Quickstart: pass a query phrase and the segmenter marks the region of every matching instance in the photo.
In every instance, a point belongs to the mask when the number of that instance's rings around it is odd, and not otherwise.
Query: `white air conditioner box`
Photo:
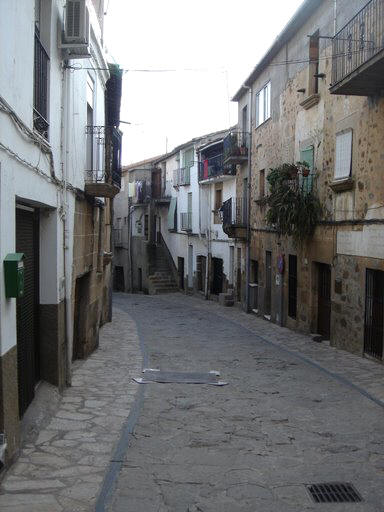
[[[73,43],[75,46],[79,44],[89,44],[89,14],[86,5],[86,0],[67,0],[65,15],[65,28],[64,33],[65,43],[69,44]]]
[[[72,59],[90,58],[90,51],[89,47],[90,39],[90,30],[89,13],[86,4],[86,0],[67,0],[65,10],[65,21],[59,46],[63,51],[63,58]]]

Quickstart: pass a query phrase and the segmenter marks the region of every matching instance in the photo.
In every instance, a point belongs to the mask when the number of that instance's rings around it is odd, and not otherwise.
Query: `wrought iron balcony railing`
[[[39,37],[38,30],[35,31],[34,54],[34,128],[42,135],[47,138],[49,124],[47,120],[48,118],[48,86],[49,64],[49,57],[42,44]]]
[[[223,140],[224,159],[224,163],[232,163],[236,164],[248,160],[248,155],[250,138],[248,132],[235,131],[231,131]]]
[[[191,185],[190,184],[190,169],[192,169],[188,166],[189,167],[184,167],[174,170],[173,179],[173,185],[174,187]]]
[[[368,95],[372,94],[382,89],[384,85],[383,68],[384,50],[384,0],[371,0],[333,37],[332,79],[331,92],[343,94]]]
[[[181,213],[181,230],[186,231],[192,231],[192,212],[185,212]]]
[[[213,157],[206,159],[203,158],[203,161],[199,163],[199,181],[207,180],[209,179],[227,175],[236,175],[236,169],[235,165],[231,164],[224,164],[223,159],[223,154],[220,154]]]
[[[120,228],[116,228],[113,230],[114,242],[115,247],[120,247],[123,245],[122,234],[122,229]]]
[[[244,198],[240,197],[235,198],[233,197],[224,202],[221,208],[221,212],[222,216],[223,226],[247,226],[247,202]]]

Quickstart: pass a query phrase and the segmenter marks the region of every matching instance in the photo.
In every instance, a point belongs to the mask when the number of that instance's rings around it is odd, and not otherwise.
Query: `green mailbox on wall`
[[[13,297],[18,298],[24,296],[24,260],[25,256],[24,253],[10,253],[5,257],[4,262],[5,295],[8,299]]]

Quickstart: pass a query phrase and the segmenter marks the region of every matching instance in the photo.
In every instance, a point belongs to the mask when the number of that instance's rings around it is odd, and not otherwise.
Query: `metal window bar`
[[[383,357],[383,326],[384,316],[383,312],[384,308],[384,272],[370,269],[366,269],[366,286],[365,309],[364,336],[364,352],[373,357],[381,360]]]
[[[223,143],[223,156],[225,162],[228,158],[235,157],[242,157],[246,158],[248,154],[250,139],[249,132],[234,131],[230,131],[228,135],[224,138]]]
[[[221,209],[222,221],[224,226],[245,226],[247,222],[246,213],[244,206],[244,198],[239,197],[234,199],[233,197],[223,202]]]
[[[190,185],[190,166],[186,166],[188,167],[177,168],[179,169],[174,170],[173,179],[173,185],[174,187]]]
[[[332,85],[337,84],[371,58],[384,49],[384,0],[371,0],[334,36],[332,52],[333,57],[332,68]]]
[[[34,55],[34,126],[36,130],[44,136],[47,137],[49,124],[47,120],[48,116],[48,85],[49,57],[40,40],[38,30],[35,30]]]

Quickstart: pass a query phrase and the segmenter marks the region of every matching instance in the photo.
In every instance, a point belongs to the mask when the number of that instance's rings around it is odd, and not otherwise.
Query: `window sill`
[[[335,192],[342,192],[346,191],[351,190],[354,188],[354,182],[353,178],[349,177],[345,178],[333,181],[334,182],[330,183],[330,188]]]
[[[300,102],[300,106],[307,110],[314,106],[318,104],[320,100],[320,95],[317,93],[316,93],[309,96],[304,100]]]
[[[255,128],[256,130],[265,125],[266,125],[271,118],[271,116],[269,117],[261,123],[259,125],[255,125]]]

